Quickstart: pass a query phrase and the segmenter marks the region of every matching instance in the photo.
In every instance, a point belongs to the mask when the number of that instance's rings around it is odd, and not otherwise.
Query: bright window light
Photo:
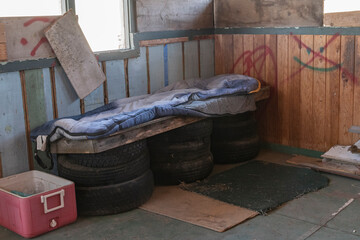
[[[62,15],[62,9],[61,0],[8,0],[6,1],[2,1],[0,9],[0,17],[5,17],[26,16],[41,16]]]
[[[104,1],[94,0],[76,0],[75,3],[76,13],[79,18],[79,23],[93,51],[104,51],[122,49],[126,48],[124,13],[124,0],[108,0]]]
[[[359,11],[360,9],[360,1],[354,0],[340,0],[342,1],[336,0],[324,0],[324,13],[339,12],[355,11]]]

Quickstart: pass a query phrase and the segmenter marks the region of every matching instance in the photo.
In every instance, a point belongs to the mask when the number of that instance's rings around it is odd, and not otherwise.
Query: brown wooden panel
[[[339,144],[344,145],[348,145],[352,144],[353,137],[352,133],[347,132],[352,125],[353,121],[354,85],[354,80],[352,76],[354,75],[355,40],[354,36],[341,36],[341,58],[342,68],[340,76],[340,98],[339,107]]]
[[[353,11],[349,12],[340,12],[328,13],[324,14],[324,26],[328,26],[345,27],[359,27],[360,25],[360,11]]]
[[[353,116],[353,125],[358,126],[360,126],[360,76],[360,36],[355,36],[355,68],[354,70],[356,78],[354,82],[354,97]],[[353,134],[353,140],[354,142],[358,140],[360,136],[360,134]]]
[[[5,24],[1,22],[0,23],[0,43],[6,43],[6,37],[5,28]]]
[[[7,53],[6,43],[0,43],[0,61],[7,61],[8,58]]]
[[[137,30],[140,32],[153,31],[176,30],[196,29],[205,28],[213,28],[213,4],[212,0],[181,1],[175,0],[136,0],[137,24]]]
[[[301,80],[300,89],[301,87],[300,104],[300,111],[301,121],[300,119],[301,126],[300,147],[308,149],[311,149],[313,144],[313,104],[312,99],[313,93],[314,71],[313,69],[314,65],[314,56],[313,52],[314,46],[314,35],[301,35],[301,62],[308,67],[302,67],[300,74]]]
[[[244,36],[243,34],[244,49],[244,53],[245,55],[243,67],[244,71],[244,75],[249,75],[247,76],[255,77],[254,74],[254,69],[253,64],[254,58],[253,54],[254,46],[254,35],[249,34],[245,34]]]
[[[215,74],[217,75],[222,74],[229,73],[232,71],[233,65],[233,35],[216,35],[215,40]]]
[[[244,46],[243,39],[243,35],[239,34],[235,34],[237,35],[233,35],[233,42],[234,56],[234,60],[233,73],[239,74],[243,74],[244,53]]]
[[[296,27],[303,26],[323,26],[323,0],[285,0],[258,1],[250,0],[214,0],[215,27],[219,28],[228,27],[287,27],[292,26]]]
[[[266,54],[265,41],[265,36],[261,34],[257,35],[254,35],[254,43],[253,48],[254,46],[253,55],[253,62],[254,74],[255,78],[263,82],[265,78],[265,67],[266,67],[265,63],[266,57],[265,59]]]
[[[277,35],[266,35],[265,38],[266,49],[267,51],[265,63],[265,80],[266,85],[270,86],[271,90],[271,94],[266,107],[266,111],[264,119],[261,119],[261,121],[265,121],[267,126],[267,130],[264,139],[266,141],[275,143],[279,143],[279,138],[278,109],[278,94],[277,89],[278,85],[277,84],[278,80],[277,69]]]
[[[325,137],[325,133],[326,103],[326,74],[323,70],[326,66],[324,58],[318,57],[314,59],[314,68],[319,70],[314,71],[313,97],[313,125],[314,123],[313,131],[313,135],[314,143],[312,148],[317,150],[324,151],[326,150],[324,142]],[[314,35],[314,51],[318,52],[325,58],[327,53],[322,50],[326,44],[326,35]]]
[[[301,117],[300,104],[300,97],[301,89],[300,87],[301,83],[300,74],[301,65],[294,59],[301,59],[301,54],[300,50],[301,44],[296,40],[300,39],[300,35],[290,36],[289,43],[289,75],[290,75],[287,81],[289,81],[290,101],[290,122],[289,137],[289,141],[290,145],[296,147],[300,147],[301,126],[300,121]]]
[[[332,146],[338,144],[339,122],[339,102],[340,104],[339,95],[340,95],[339,76],[340,72],[339,68],[336,68],[331,71],[326,71],[326,101],[325,134],[325,146],[328,150]],[[334,62],[335,65],[340,63],[340,37],[337,35],[328,35],[327,37],[326,54],[328,61],[326,61],[326,69],[334,67]]]
[[[277,35],[277,60],[278,68],[277,66],[278,82],[278,112],[279,116],[278,120],[280,137],[280,143],[285,145],[289,145],[289,139],[290,117],[289,93],[288,89],[289,63],[288,61],[289,57],[289,35]]]

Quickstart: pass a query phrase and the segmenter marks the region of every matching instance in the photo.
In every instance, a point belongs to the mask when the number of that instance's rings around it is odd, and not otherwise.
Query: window
[[[340,1],[336,0],[324,0],[324,13],[339,12],[355,11],[359,11],[360,9],[360,1],[350,0],[344,0]]]
[[[129,40],[128,5],[129,0],[108,0],[104,1],[94,0],[8,0],[5,4],[3,3],[0,9],[0,17],[31,16],[43,16],[60,15],[70,8],[74,8],[75,12],[78,17],[80,25],[91,47],[94,52],[124,49],[130,48]]]

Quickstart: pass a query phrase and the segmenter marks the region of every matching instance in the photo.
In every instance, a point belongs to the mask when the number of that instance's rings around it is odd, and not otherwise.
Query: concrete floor
[[[223,233],[219,233],[200,227],[166,217],[147,212],[139,209],[116,215],[100,217],[80,217],[75,223],[35,238],[41,240],[52,239],[83,240],[100,239],[104,240],[117,239],[165,240],[176,239],[212,240],[219,239],[232,240],[239,239],[243,240],[252,239],[262,240],[271,239],[305,239],[314,240],[319,239],[336,240],[360,239],[360,181],[324,173],[330,180],[329,186],[316,192],[307,194],[287,203],[265,216],[258,216],[239,225]],[[292,156],[268,151],[262,151],[257,159],[275,162],[283,162]],[[0,239],[9,240],[24,239],[18,235],[0,226]],[[354,197],[353,202],[335,217],[331,215],[336,212],[347,202]],[[232,166],[217,166],[215,172],[222,171]]]

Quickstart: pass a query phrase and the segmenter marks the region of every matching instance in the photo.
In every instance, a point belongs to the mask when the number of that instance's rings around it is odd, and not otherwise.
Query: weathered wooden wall
[[[175,30],[183,30],[196,29],[213,28],[213,0],[185,0],[181,1],[177,0],[136,0],[137,26],[137,30],[140,32],[156,31]]]
[[[214,39],[205,39],[186,42],[140,48],[140,57],[131,59],[109,61],[100,63],[107,77],[107,81],[83,100],[79,100],[66,75],[60,66],[48,68],[6,73],[0,74],[0,161],[0,176],[6,176],[25,171],[32,168],[39,169],[33,158],[33,146],[30,141],[29,134],[32,129],[54,118],[80,114],[83,111],[89,111],[106,103],[121,98],[149,93],[178,80],[182,80],[186,77],[209,77],[214,75]]]
[[[360,36],[326,35],[253,35],[246,34],[235,35],[216,35],[215,42],[215,73],[217,74],[233,72],[253,76],[272,88],[271,97],[267,102],[259,105],[258,116],[261,135],[264,141],[302,148],[323,151],[336,144],[350,144],[359,139],[359,135],[355,135],[348,132],[351,125],[360,125]]]
[[[323,0],[262,0],[214,0],[215,18],[215,28],[234,27],[289,27],[293,26],[297,27],[306,26],[322,26],[323,20]]]

